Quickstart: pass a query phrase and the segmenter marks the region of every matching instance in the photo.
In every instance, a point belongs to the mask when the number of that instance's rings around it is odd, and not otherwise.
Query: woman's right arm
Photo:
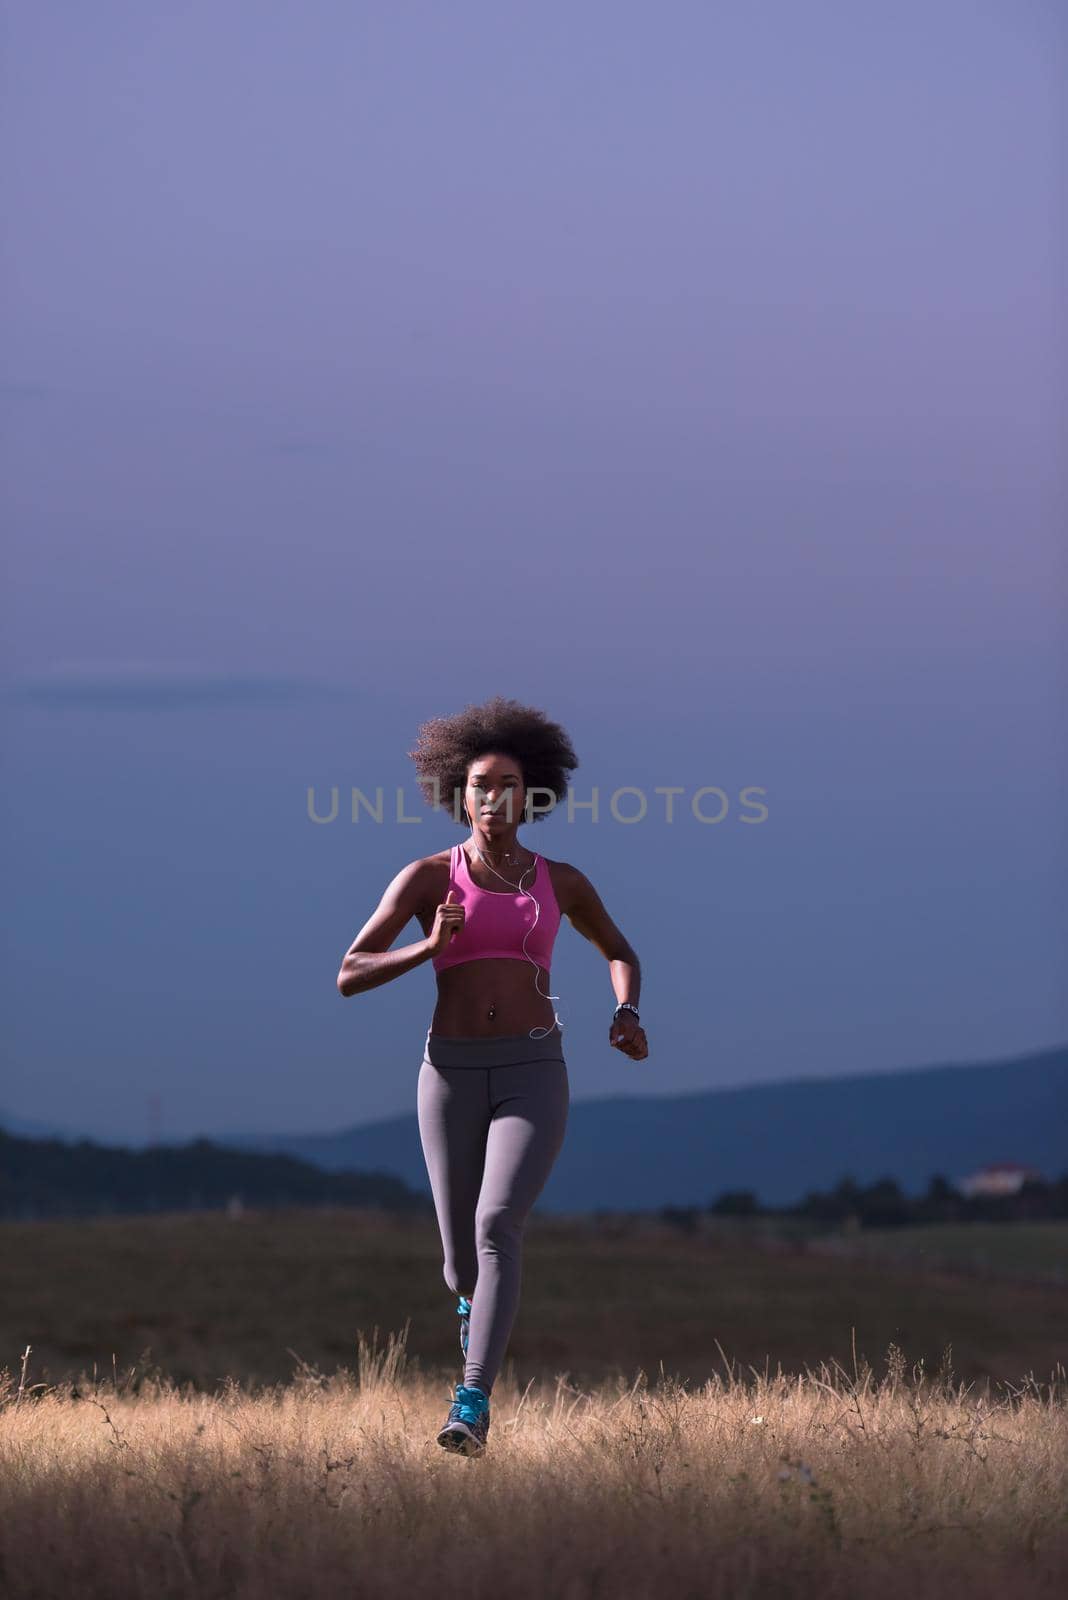
[[[392,951],[392,942],[426,901],[428,885],[428,862],[416,861],[405,866],[388,885],[377,908],[361,930],[345,955],[337,979],[338,992],[344,997],[367,991],[396,978],[427,960],[444,947],[463,922],[463,908],[451,904],[451,890],[444,905],[438,906],[430,934],[411,944]]]
[[[346,998],[388,982],[426,961],[430,957],[429,940],[425,937],[412,944],[393,950],[389,947],[414,915],[425,896],[424,864],[420,861],[407,864],[389,883],[376,910],[362,928],[344,956],[337,980],[338,992]]]

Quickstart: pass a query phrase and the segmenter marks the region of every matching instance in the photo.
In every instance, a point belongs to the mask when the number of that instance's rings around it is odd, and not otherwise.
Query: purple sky
[[[678,4],[196,3],[176,7],[38,0],[5,13],[0,154],[4,199],[4,1058],[0,1110],[107,1138],[330,1129],[410,1109],[435,986],[430,966],[346,1003],[333,987],[340,957],[398,867],[463,835],[421,806],[407,751],[421,721],[500,691],[541,706],[568,727],[581,760],[575,797],[601,790],[602,822],[555,817],[524,832],[527,844],[585,869],[642,958],[649,1059],[634,1064],[606,1044],[613,998],[604,959],[565,922],[553,969],[576,1099],[999,1057],[1068,1038],[1065,663],[1064,9],[1056,4]],[[332,786],[404,788],[412,825],[309,821],[308,786],[325,806]],[[617,786],[645,791],[650,812],[630,827],[605,815]],[[723,822],[702,826],[687,803],[706,784],[732,798]],[[763,788],[767,822],[742,823],[745,786]],[[669,827],[657,784],[687,791]]]

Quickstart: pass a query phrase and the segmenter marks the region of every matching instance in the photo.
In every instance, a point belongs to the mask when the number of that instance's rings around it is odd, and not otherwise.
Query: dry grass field
[[[799,1596],[990,1600],[1060,1596],[1068,1580],[1068,1375],[1065,1370],[1068,1290],[789,1251],[777,1243],[533,1216],[527,1230],[523,1297],[506,1364],[494,1388],[489,1448],[479,1460],[450,1455],[433,1442],[460,1370],[454,1302],[442,1280],[434,1223],[360,1212],[292,1212],[5,1224],[1,1227],[0,1590],[6,1600],[313,1596],[628,1597],[760,1600]]]

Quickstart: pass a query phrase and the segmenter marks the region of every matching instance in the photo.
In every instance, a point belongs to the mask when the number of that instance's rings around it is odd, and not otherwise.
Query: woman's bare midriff
[[[549,970],[527,959],[486,957],[460,963],[436,973],[438,996],[429,1029],[444,1037],[496,1037],[525,1033],[534,1028],[555,1027],[554,1002],[544,997],[552,992]],[[448,887],[448,856],[445,852],[440,893],[435,905],[444,898]],[[419,919],[428,934],[433,923],[433,911],[429,906]]]
[[[556,1023],[553,1002],[543,997],[552,992],[548,970],[514,958],[482,958],[444,969],[436,975],[439,995],[430,1026],[435,1034],[457,1037],[494,1037],[524,1033],[536,1027],[552,1028]],[[535,979],[543,995],[536,994]]]

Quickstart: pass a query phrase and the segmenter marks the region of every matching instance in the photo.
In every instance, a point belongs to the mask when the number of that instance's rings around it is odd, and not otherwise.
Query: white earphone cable
[[[522,943],[523,954],[535,967],[534,985],[539,995],[551,1001],[559,1000],[561,995],[545,994],[539,988],[540,966],[526,949],[526,941],[536,928],[540,914],[540,906],[535,896],[522,886],[522,880],[531,869],[531,865],[524,869],[518,885],[514,885],[494,868],[475,843],[476,852],[485,865],[513,889],[531,899],[535,906],[535,919],[525,934]],[[528,1030],[528,1036],[532,1038],[549,1036],[555,1026],[563,1029],[564,1023],[554,1006],[554,1026],[546,1027]],[[535,852],[535,860],[532,865],[536,873],[538,856]]]

